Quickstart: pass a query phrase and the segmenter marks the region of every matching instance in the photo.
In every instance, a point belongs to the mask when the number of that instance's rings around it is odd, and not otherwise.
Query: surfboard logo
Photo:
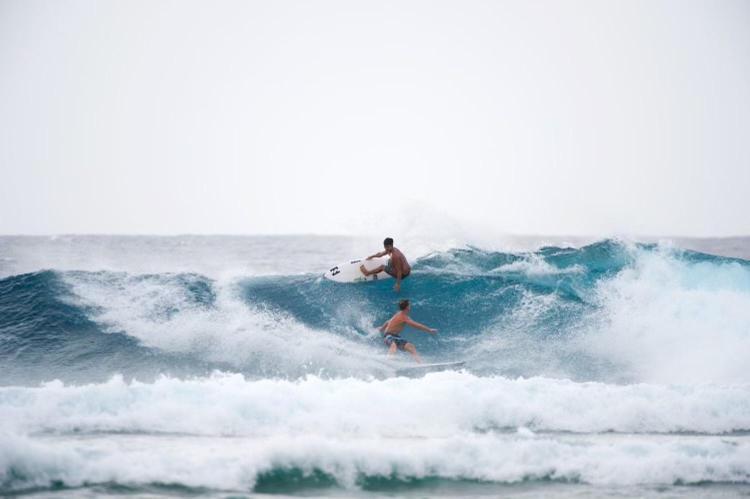
[[[362,258],[352,259],[331,267],[323,275],[325,279],[340,283],[354,283],[378,281],[384,281],[394,276],[381,272],[377,274],[364,275],[361,267],[364,265],[366,269],[371,272],[378,267],[387,263],[387,260],[380,258],[368,260]]]

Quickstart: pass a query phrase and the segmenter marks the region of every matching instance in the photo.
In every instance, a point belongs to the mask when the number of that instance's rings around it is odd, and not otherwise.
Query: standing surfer
[[[421,363],[421,358],[417,352],[415,346],[399,336],[406,325],[408,325],[431,334],[437,333],[437,329],[430,328],[411,319],[408,315],[411,310],[409,300],[401,300],[399,303],[399,311],[387,321],[378,329],[385,334],[384,339],[385,344],[389,347],[388,355],[394,355],[397,349],[410,353],[418,363]]]
[[[366,276],[378,273],[384,271],[396,279],[396,283],[393,288],[396,292],[400,291],[401,281],[410,275],[411,268],[403,253],[398,249],[393,246],[394,242],[392,238],[388,237],[383,241],[384,251],[378,252],[366,258],[369,260],[386,255],[390,255],[385,265],[381,265],[372,270],[367,270],[363,263],[360,267],[360,271]]]

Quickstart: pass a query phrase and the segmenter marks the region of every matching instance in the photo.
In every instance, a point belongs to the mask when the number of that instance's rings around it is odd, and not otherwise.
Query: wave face
[[[350,495],[569,497],[677,496],[724,497],[750,493],[750,262],[666,246],[603,241],[578,248],[550,246],[527,252],[505,252],[466,247],[413,256],[413,273],[397,296],[387,281],[344,286],[320,278],[342,240],[260,239],[248,250],[235,240],[177,242],[139,238],[118,251],[115,240],[84,240],[83,250],[118,257],[103,264],[68,241],[44,241],[43,251],[9,250],[0,237],[0,478],[0,494],[19,494],[157,497],[259,493],[290,495]],[[413,330],[403,333],[429,361],[465,360],[465,369],[411,378],[397,375],[397,369],[412,364],[405,355],[387,359],[378,327],[395,311],[398,298],[410,298],[413,319],[440,329],[435,337]],[[47,266],[36,265],[51,248],[59,248]],[[160,253],[156,263],[145,255]]]
[[[466,360],[469,370],[480,375],[561,377],[585,381],[688,383],[750,381],[750,372],[744,367],[750,351],[750,262],[660,247],[606,241],[578,249],[549,247],[530,253],[507,253],[460,249],[426,255],[415,263],[413,276],[406,281],[402,295],[411,299],[414,319],[440,329],[435,338],[413,330],[405,334],[430,361]],[[160,374],[205,374],[215,369],[230,370],[250,376],[377,376],[384,373],[383,349],[376,328],[395,311],[397,298],[386,281],[369,285],[337,285],[310,274],[217,278],[191,273],[134,274],[129,272],[44,270],[0,279],[1,371],[6,379],[43,380],[53,378],[87,380],[119,373],[140,377]]]

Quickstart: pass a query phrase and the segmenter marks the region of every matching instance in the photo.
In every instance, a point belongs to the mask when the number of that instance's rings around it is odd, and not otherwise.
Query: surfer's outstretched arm
[[[382,251],[377,253],[376,253],[367,257],[366,259],[369,260],[375,258],[381,257],[387,254],[387,251]]]
[[[407,318],[405,321],[407,324],[415,328],[431,334],[437,333],[438,329],[434,329],[422,324],[412,320],[413,319]]]

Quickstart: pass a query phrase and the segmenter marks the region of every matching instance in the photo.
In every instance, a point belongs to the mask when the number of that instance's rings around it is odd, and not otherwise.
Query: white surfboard
[[[381,257],[370,260],[362,259],[353,260],[334,266],[324,273],[324,278],[341,283],[356,283],[393,278],[384,271],[366,277],[360,270],[360,266],[364,264],[368,270],[374,269],[381,265],[385,265],[387,261],[387,257]]]
[[[457,370],[463,368],[465,363],[464,361],[459,361],[457,362],[425,364],[419,364],[412,366],[400,368],[395,371],[396,376],[415,377],[419,377],[431,372],[436,372],[450,370]]]

